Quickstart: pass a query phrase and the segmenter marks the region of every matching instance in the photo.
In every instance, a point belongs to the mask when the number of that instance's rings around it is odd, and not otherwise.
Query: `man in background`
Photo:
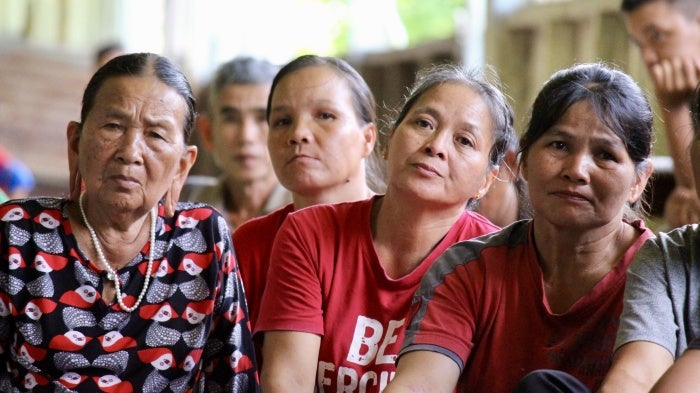
[[[96,68],[100,68],[110,60],[116,57],[127,53],[121,43],[117,42],[109,42],[97,48],[94,55],[94,63]]]
[[[249,57],[239,57],[225,63],[218,68],[208,88],[208,110],[197,121],[203,147],[210,151],[216,165],[221,171],[217,184],[200,188],[188,197],[192,200],[208,203],[220,209],[226,217],[232,230],[251,218],[268,213],[291,202],[291,194],[279,184],[273,169],[267,146],[268,125],[266,115],[267,100],[272,80],[279,68],[266,61]]]
[[[700,221],[700,201],[695,192],[695,186],[691,170],[688,148],[693,136],[689,105],[691,97],[700,79],[700,0],[622,0],[621,7],[624,15],[626,28],[631,38],[640,49],[642,57],[652,81],[674,166],[675,187],[666,201],[664,208],[664,218],[668,229]]]

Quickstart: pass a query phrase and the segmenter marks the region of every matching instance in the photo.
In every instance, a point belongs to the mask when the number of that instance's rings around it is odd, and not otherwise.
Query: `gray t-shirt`
[[[615,346],[615,350],[625,344],[634,341],[649,341],[663,346],[676,358],[684,352],[690,342],[700,335],[700,227],[694,223],[665,233],[659,233],[657,238],[649,239],[636,255],[628,270],[624,299],[624,304]]]

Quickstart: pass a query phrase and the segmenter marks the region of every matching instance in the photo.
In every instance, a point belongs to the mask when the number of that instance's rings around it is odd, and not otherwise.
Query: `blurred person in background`
[[[660,113],[674,166],[674,174],[675,186],[665,202],[663,216],[668,229],[700,221],[700,201],[695,190],[696,185],[693,179],[688,151],[693,135],[690,113],[690,103],[693,92],[700,78],[700,0],[622,0],[621,5],[626,28],[632,40],[640,49],[642,58],[653,83],[655,96],[660,107]]]
[[[3,191],[7,198],[12,199],[23,198],[28,197],[36,185],[35,178],[30,168],[25,164],[0,145],[0,190]],[[3,197],[0,194],[0,199]]]
[[[93,60],[96,68],[100,68],[110,60],[116,57],[127,53],[125,49],[121,43],[115,41],[106,43],[98,47],[95,51]]]
[[[192,190],[187,197],[192,200],[207,203],[216,207],[224,213],[232,230],[251,218],[266,214],[291,202],[291,194],[278,181],[272,165],[267,143],[269,129],[266,116],[267,101],[272,81],[279,68],[266,61],[249,57],[238,57],[223,64],[218,68],[207,90],[209,106],[206,112],[199,117],[197,124],[203,146],[211,152],[215,164],[221,172],[216,184]]]
[[[500,164],[500,168],[498,176],[494,181],[489,190],[476,204],[474,210],[481,214],[500,227],[504,227],[518,220],[529,218],[531,214],[527,195],[526,184],[519,174],[519,169],[517,164],[518,146],[517,135],[513,133],[505,154]]]

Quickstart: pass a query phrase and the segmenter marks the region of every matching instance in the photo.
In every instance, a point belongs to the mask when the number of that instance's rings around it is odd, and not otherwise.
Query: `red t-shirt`
[[[435,263],[424,279],[411,307],[411,320],[401,354],[415,350],[429,350],[445,354],[454,360],[462,370],[457,392],[511,392],[518,381],[529,372],[538,369],[556,369],[572,374],[595,392],[609,368],[620,315],[627,268],[636,252],[653,233],[639,221],[633,224],[641,233],[614,269],[564,313],[556,314],[550,310],[543,288],[543,280],[532,238],[530,221],[520,221],[491,235],[457,244]]]
[[[270,255],[275,237],[282,223],[289,213],[294,211],[293,202],[266,215],[252,219],[244,223],[233,232],[233,243],[247,299],[251,327],[254,327],[258,316],[263,293],[266,286]]]
[[[395,360],[401,344],[412,297],[422,277],[432,263],[444,250],[457,241],[492,232],[498,228],[484,217],[466,210],[420,265],[403,277],[394,280],[386,274],[378,259],[371,232],[370,215],[372,205],[378,196],[367,200],[331,205],[314,206],[289,214],[278,233],[272,252],[269,277],[255,331],[285,330],[314,333],[322,336],[318,364],[318,390],[331,392],[342,391],[380,392],[394,376]]]

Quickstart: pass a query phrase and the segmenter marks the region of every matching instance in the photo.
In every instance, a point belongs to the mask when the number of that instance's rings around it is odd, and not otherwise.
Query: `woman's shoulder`
[[[466,210],[462,217],[468,217],[472,225],[482,229],[485,233],[489,233],[502,229],[490,220],[488,218],[477,212],[472,210]]]
[[[295,210],[294,209],[292,202],[265,215],[253,218],[243,223],[234,230],[233,234],[234,242],[238,239],[248,241],[260,237],[261,234],[275,234],[288,215]]]
[[[655,245],[663,249],[680,248],[691,249],[695,249],[700,246],[700,223],[686,225],[666,231],[661,231],[657,233],[655,238],[650,239],[648,243]]]
[[[52,210],[57,211],[61,211],[68,200],[56,197],[32,197],[34,198],[15,199],[6,201],[0,205],[0,221],[13,221],[38,215],[46,211]]]
[[[457,242],[451,246],[445,254],[449,253],[457,256],[456,260],[463,261],[469,261],[477,259],[481,256],[484,250],[488,248],[490,249],[499,248],[505,250],[513,249],[518,246],[527,243],[530,229],[531,219],[524,219],[513,223],[501,229],[476,237]]]
[[[169,218],[165,218],[166,223],[175,227],[186,228],[191,228],[208,223],[213,223],[217,225],[223,224],[227,226],[226,220],[220,211],[216,208],[206,203],[184,201],[186,202],[178,202],[173,217]],[[163,206],[159,205],[159,215],[163,217]]]
[[[292,217],[296,220],[343,220],[347,217],[356,217],[361,216],[364,212],[368,214],[371,209],[374,198],[370,198],[365,200],[326,204],[320,204],[306,207],[295,211],[289,214],[289,217]]]

